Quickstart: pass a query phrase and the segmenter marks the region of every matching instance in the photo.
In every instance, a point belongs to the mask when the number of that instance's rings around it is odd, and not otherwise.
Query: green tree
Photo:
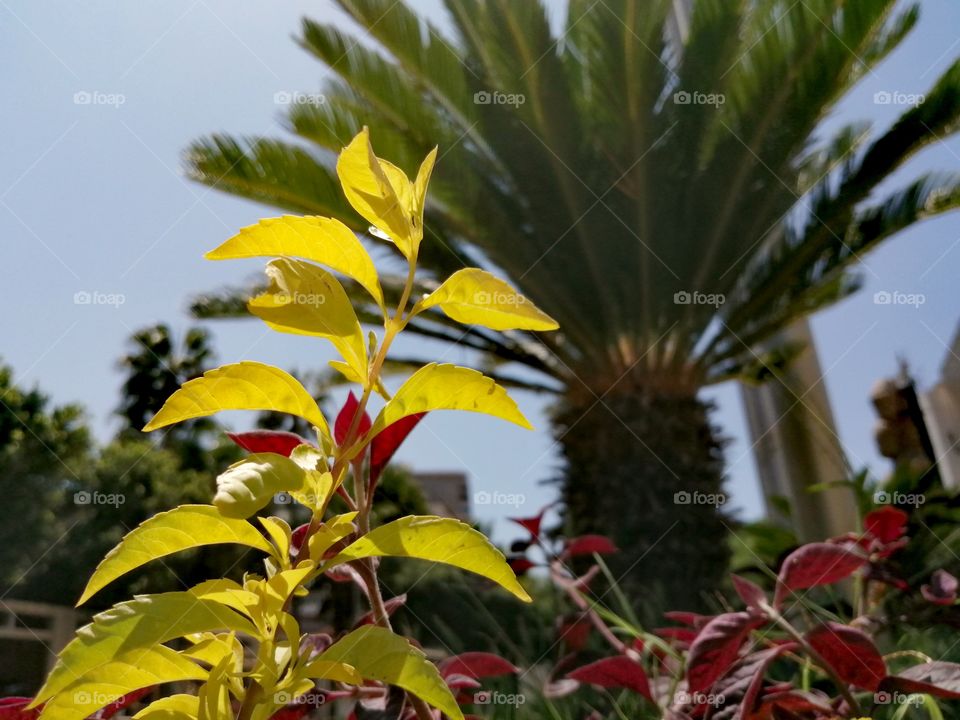
[[[611,532],[623,549],[614,571],[628,574],[627,589],[683,607],[717,584],[727,559],[723,519],[711,505],[676,505],[676,492],[719,493],[723,474],[721,443],[699,390],[712,383],[757,373],[762,365],[751,348],[798,317],[837,301],[858,287],[850,268],[879,242],[960,203],[959,177],[942,173],[889,180],[920,149],[957,131],[960,114],[960,64],[955,64],[887,129],[854,123],[826,137],[822,121],[858,82],[896,48],[917,22],[919,7],[890,0],[696,0],[685,38],[677,39],[670,0],[570,0],[562,28],[551,30],[544,2],[507,0],[448,0],[449,33],[428,22],[401,0],[337,0],[361,30],[354,35],[338,25],[304,20],[299,42],[331,71],[320,102],[292,104],[286,119],[294,141],[213,136],[194,143],[186,157],[191,177],[219,189],[296,213],[336,216],[360,232],[367,228],[340,194],[333,170],[334,155],[362,125],[369,125],[377,152],[409,172],[432,146],[441,148],[428,202],[421,265],[441,275],[469,264],[495,267],[561,324],[561,332],[545,336],[460,329],[440,313],[416,319],[413,330],[478,351],[500,379],[557,394],[555,430],[565,461],[563,490],[572,532]],[[198,314],[224,313],[239,305],[230,294],[199,299]]]
[[[28,597],[27,589],[37,564],[60,544],[67,542],[72,526],[57,510],[70,500],[89,458],[90,438],[81,409],[75,405],[51,407],[49,398],[36,388],[26,389],[15,383],[12,367],[0,365],[0,467],[0,495],[3,499],[5,520],[0,526],[0,596]]]

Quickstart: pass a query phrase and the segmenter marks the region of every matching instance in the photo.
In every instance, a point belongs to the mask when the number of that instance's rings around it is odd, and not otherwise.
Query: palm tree
[[[611,533],[624,550],[615,566],[637,593],[687,607],[718,582],[727,555],[723,517],[709,504],[682,503],[720,492],[723,476],[722,443],[699,390],[713,383],[763,372],[766,363],[751,348],[795,320],[840,299],[858,287],[850,269],[879,242],[960,202],[958,175],[922,175],[891,190],[886,180],[922,148],[956,131],[960,114],[960,62],[884,132],[854,123],[825,138],[822,121],[851,88],[895,48],[918,21],[918,7],[898,9],[896,0],[696,0],[683,39],[673,30],[671,0],[570,0],[560,33],[550,28],[545,3],[534,0],[445,0],[451,23],[442,32],[401,0],[337,0],[361,30],[353,35],[338,25],[304,20],[299,42],[331,71],[322,94],[291,105],[287,114],[290,140],[213,136],[194,143],[187,155],[188,172],[199,182],[294,213],[336,216],[362,234],[368,229],[340,195],[333,168],[334,156],[364,124],[369,126],[377,153],[411,172],[430,148],[440,145],[440,159],[431,185],[422,263],[442,275],[465,265],[494,266],[561,324],[561,332],[543,336],[455,329],[438,313],[413,323],[420,333],[478,350],[491,372],[510,383],[556,393],[555,433],[565,459],[563,493],[571,531]],[[236,296],[200,298],[194,309],[203,316],[231,311]]]

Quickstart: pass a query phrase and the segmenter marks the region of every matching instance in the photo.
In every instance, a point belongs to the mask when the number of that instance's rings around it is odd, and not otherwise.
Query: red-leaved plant
[[[855,718],[906,705],[925,705],[931,717],[942,717],[936,700],[960,699],[960,664],[934,660],[914,650],[883,654],[877,644],[884,587],[895,592],[912,592],[890,567],[889,558],[906,545],[907,513],[889,506],[868,513],[861,532],[801,546],[785,557],[768,590],[748,579],[733,574],[732,584],[742,607],[711,615],[683,612],[665,613],[672,625],[646,632],[608,611],[590,589],[599,575],[608,574],[601,556],[618,551],[609,538],[593,535],[550,541],[541,530],[544,514],[513,520],[527,531],[529,537],[514,544],[513,568],[520,574],[543,563],[554,585],[563,591],[575,609],[558,623],[562,653],[544,693],[552,699],[572,694],[582,685],[632,692],[643,699],[651,717],[755,720],[774,718],[806,719]],[[919,591],[927,601],[943,605],[956,603],[957,579],[939,569]],[[839,585],[834,594],[851,598],[857,610],[845,621],[830,609],[813,605],[809,596],[813,589]],[[584,665],[589,637],[597,634],[614,653]],[[590,555],[595,562],[579,574],[570,569]],[[529,548],[538,548],[547,559],[540,564],[526,555]]]

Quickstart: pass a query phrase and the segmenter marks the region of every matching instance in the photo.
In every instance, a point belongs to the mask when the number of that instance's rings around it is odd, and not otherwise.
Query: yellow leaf
[[[206,679],[207,671],[164,645],[151,648],[139,648],[128,651],[89,671],[47,701],[39,716],[44,720],[83,720],[98,710],[118,700],[127,693],[147,687],[163,683]]]
[[[130,532],[108,553],[95,570],[77,604],[81,605],[110,582],[148,562],[182,550],[213,544],[235,543],[252,547],[271,554],[273,548],[253,525],[245,521],[223,517],[216,507],[204,505],[184,505],[172,510],[155,515]]]
[[[275,517],[257,517],[258,520],[267,532],[275,545],[277,558],[283,563],[288,563],[292,539],[292,530],[289,524],[281,518]]]
[[[336,543],[351,534],[357,531],[357,527],[353,522],[358,512],[355,511],[336,516],[321,524],[315,533],[308,539],[308,547],[309,557],[319,563],[325,552]]]
[[[318,266],[303,261],[281,258],[268,264],[266,271],[270,281],[267,291],[248,302],[250,312],[265,321],[271,328],[281,332],[321,337],[331,341],[354,371],[363,379],[367,375],[367,358],[365,338],[353,307],[343,288],[333,275]]]
[[[247,518],[269,504],[277,493],[301,490],[305,485],[308,472],[290,458],[276,453],[267,453],[252,454],[232,465],[217,477],[216,482],[217,491],[213,499],[213,504],[223,517],[243,519]]]
[[[160,411],[143,429],[147,432],[185,420],[211,415],[224,410],[242,410],[273,411],[292,414],[303,418],[318,428],[325,439],[330,439],[329,427],[316,402],[297,380],[281,369],[260,363],[250,361],[227,365],[206,372],[202,377],[189,381],[167,399]]]
[[[408,557],[448,564],[483,576],[500,585],[523,601],[530,602],[531,598],[522,587],[500,551],[481,533],[466,524],[454,519],[431,516],[409,516],[376,528],[346,547],[324,566],[324,570],[339,564],[361,558],[375,556]]]
[[[414,209],[414,216],[422,227],[423,221],[423,215],[427,188],[430,180],[437,156],[437,147],[430,151],[420,166],[414,185],[413,191]]]
[[[383,294],[373,261],[361,242],[348,227],[337,219],[313,216],[283,216],[276,218],[262,219],[256,224],[241,229],[239,233],[205,255],[206,259],[215,260],[255,257],[298,257],[324,265],[353,279],[369,292],[379,306],[383,308]]]
[[[318,659],[307,663],[299,673],[307,678],[316,679],[324,679],[356,685],[361,685],[364,679],[355,668],[345,663]]]
[[[431,363],[413,374],[382,409],[375,421],[369,435],[374,436],[393,423],[409,415],[436,410],[461,410],[489,414],[516,424],[526,429],[533,429],[504,389],[489,378],[474,370],[447,364],[440,365]]]
[[[140,596],[132,600],[121,603],[95,616],[92,622],[78,630],[74,639],[59,653],[57,662],[33,701],[32,707],[40,704],[83,676],[89,671],[109,662],[129,650],[148,647],[199,632],[222,630],[233,630],[253,635],[257,632],[250,621],[217,602],[199,598],[192,590]]]
[[[337,164],[337,171],[345,196],[356,211],[374,227],[386,234],[408,260],[415,257],[423,234],[422,219],[418,217],[415,191],[406,175],[393,165],[376,157],[370,144],[368,128],[364,128],[340,154]]]
[[[351,632],[335,643],[318,657],[319,660],[344,663],[353,666],[363,677],[399,687],[413,694],[439,710],[453,720],[463,720],[463,715],[454,697],[435,666],[425,657],[424,653],[410,644],[406,639],[378,626],[367,625]]]
[[[437,306],[448,316],[461,323],[481,325],[494,330],[507,330],[516,329],[541,331],[558,329],[557,323],[504,281],[487,272],[472,267],[455,272],[438,288],[418,303],[419,307],[424,309]]]
[[[142,709],[133,716],[133,720],[196,720],[198,713],[198,700],[197,696],[185,694],[176,694],[157,699]]]

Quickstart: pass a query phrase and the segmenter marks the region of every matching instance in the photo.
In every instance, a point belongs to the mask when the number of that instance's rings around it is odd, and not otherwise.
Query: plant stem
[[[849,686],[838,676],[829,663],[811,646],[803,635],[773,607],[765,603],[761,603],[760,608],[794,640],[798,643],[810,659],[814,661],[831,679],[848,705],[853,714],[859,716],[861,712],[860,706],[856,699],[851,692]]]

